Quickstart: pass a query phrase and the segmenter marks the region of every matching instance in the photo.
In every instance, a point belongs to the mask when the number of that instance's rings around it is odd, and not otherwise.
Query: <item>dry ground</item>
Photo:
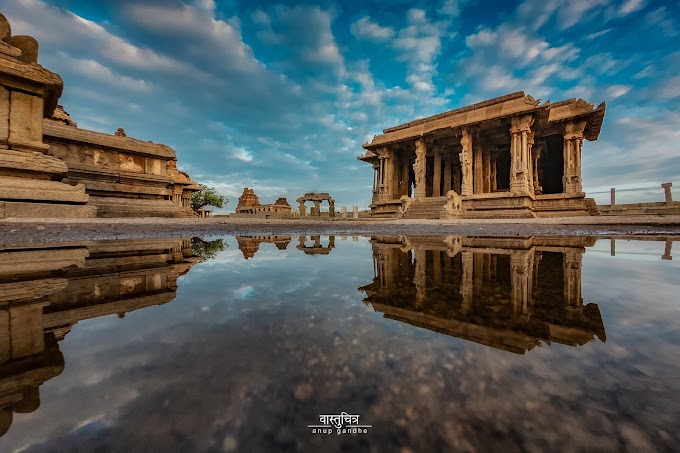
[[[170,219],[148,218],[120,219],[0,219],[0,244],[133,238],[133,237],[204,236],[218,235],[327,234],[443,235],[508,236],[621,235],[680,235],[680,215],[670,216],[588,217],[531,219],[445,220],[382,220],[360,219],[313,220],[309,218],[301,219],[239,219],[224,217],[209,219]]]

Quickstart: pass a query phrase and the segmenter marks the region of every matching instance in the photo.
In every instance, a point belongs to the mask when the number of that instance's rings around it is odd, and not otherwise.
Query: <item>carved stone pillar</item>
[[[461,140],[462,150],[460,153],[460,158],[462,173],[461,190],[460,192],[461,196],[468,196],[472,195],[473,191],[472,155],[472,136],[465,127],[462,131],[462,136]]]
[[[582,250],[578,249],[576,250],[569,250],[564,253],[564,299],[568,307],[582,307],[581,288],[582,258]]]
[[[452,177],[451,158],[450,154],[445,157],[444,166],[444,179],[443,194],[446,195],[446,193],[452,189]]]
[[[523,115],[511,118],[511,174],[510,188],[512,193],[517,194],[526,194],[530,193],[530,167],[529,140],[533,138],[530,128],[534,121],[533,115]]]
[[[665,241],[665,247],[664,254],[661,259],[666,260],[672,260],[672,253],[671,255],[672,249],[673,239],[669,238],[668,237]]]
[[[330,201],[329,202],[329,217],[334,218],[335,216],[335,204],[333,200],[332,200]]]
[[[539,163],[541,155],[542,144],[538,144],[533,146],[531,151],[533,168],[532,167],[533,183],[533,188],[534,194],[542,194],[542,187],[539,180]]]
[[[470,251],[461,251],[462,272],[460,292],[462,299],[461,308],[466,312],[472,308],[473,304],[473,296],[474,292],[473,281],[473,276],[474,254]]]
[[[320,200],[314,200],[314,212],[311,214],[314,216],[320,216],[321,211],[320,210],[320,204],[321,204]]]
[[[442,162],[441,149],[438,147],[434,149],[434,156],[433,185],[432,196],[437,197],[441,196],[441,176]]]
[[[497,163],[496,158],[497,157],[495,153],[491,156],[490,165],[490,191],[494,193],[497,189],[497,171],[496,167]]]
[[[581,149],[584,136],[583,132],[587,121],[579,121],[577,122],[569,122],[565,124],[564,147],[564,179],[563,181],[564,193],[569,194],[577,194],[582,193],[581,164]]]
[[[303,202],[299,202],[299,216],[301,217],[305,217],[306,215],[306,210],[305,203]]]
[[[512,302],[514,311],[523,315],[530,315],[532,299],[532,287],[533,265],[534,253],[532,249],[528,251],[513,251],[511,255],[511,260]]]
[[[413,166],[415,177],[415,199],[426,198],[426,146],[423,139],[420,139],[415,142],[416,148],[416,159]]]

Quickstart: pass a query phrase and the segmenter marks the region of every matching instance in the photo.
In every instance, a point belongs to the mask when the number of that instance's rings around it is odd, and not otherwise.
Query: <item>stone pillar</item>
[[[437,250],[432,250],[433,256],[433,284],[441,284],[442,267],[441,258],[441,251]]]
[[[358,218],[359,216],[359,211],[358,206],[354,206],[352,207],[353,213],[353,218]]]
[[[415,177],[415,199],[426,198],[426,146],[423,139],[420,139],[415,142],[416,148],[416,159],[413,166]]]
[[[299,238],[299,247],[304,249],[305,245],[307,239],[306,236],[302,235]]]
[[[314,206],[312,215],[317,217],[320,216],[321,210],[320,212],[320,207],[321,201],[319,200],[313,200]]]
[[[329,203],[329,216],[330,218],[334,218],[335,216],[335,207],[334,200],[330,200]]]
[[[482,149],[479,140],[477,140],[477,144],[473,148],[473,188],[474,186],[473,193],[478,194],[483,193],[483,168]]]
[[[529,315],[531,310],[532,296],[533,257],[534,253],[532,249],[528,251],[512,251],[511,256],[512,304],[515,312],[524,315]]]
[[[615,188],[611,188],[610,191],[610,206],[613,207],[615,206],[616,202],[616,190]]]
[[[511,168],[510,188],[512,193],[517,194],[526,194],[530,193],[530,164],[529,141],[534,138],[530,128],[534,121],[534,117],[529,114],[511,118]]]
[[[572,307],[582,307],[581,288],[582,256],[582,251],[579,249],[575,250],[569,250],[564,253],[564,296],[567,306]]]
[[[665,197],[665,201],[667,205],[672,205],[673,203],[672,195],[671,190],[672,184],[673,183],[669,182],[668,183],[664,183],[660,186],[664,189]]]
[[[528,172],[529,192],[531,195],[535,194],[534,175],[533,144],[534,146],[534,131],[530,131],[527,135],[527,157],[528,161],[527,164]]]
[[[665,241],[665,249],[664,254],[661,259],[668,260],[672,260],[672,256],[671,254],[673,239],[669,238],[668,237]]]
[[[341,206],[341,216],[342,218],[346,218],[347,216],[347,208],[343,206],[342,208]]]
[[[616,252],[616,239],[612,237],[610,239],[610,254],[611,256],[615,256]]]
[[[581,164],[581,149],[584,136],[583,132],[587,121],[579,121],[577,122],[569,122],[565,124],[564,147],[564,177],[563,181],[564,193],[573,195],[582,193]]]
[[[421,247],[417,247],[415,250],[415,269],[414,282],[416,290],[416,306],[421,307],[423,302],[426,300],[426,251]]]
[[[472,155],[472,138],[467,129],[463,128],[461,141],[462,149],[460,153],[460,158],[462,173],[461,190],[460,192],[461,196],[468,196],[472,195],[473,191]]]
[[[442,162],[441,149],[438,147],[434,149],[434,156],[433,185],[432,196],[437,197],[441,196],[441,178]]]
[[[400,197],[399,198],[403,195],[409,196],[409,188],[410,184],[409,177],[409,166],[408,159],[404,155],[402,166],[402,189],[400,193]]]
[[[461,251],[462,274],[460,292],[462,298],[461,307],[464,312],[468,311],[472,308],[473,304],[474,287],[473,286],[473,274],[474,254],[470,251]]]
[[[306,217],[306,207],[304,201],[300,201],[302,202],[299,202],[299,216],[302,217]]]
[[[483,188],[482,186],[483,193],[491,193],[491,155],[488,151],[483,154]]]
[[[494,193],[497,189],[497,174],[496,163],[497,165],[496,158],[496,154],[495,154],[491,157],[490,164],[491,168],[490,169],[490,180],[491,178],[490,187],[490,191]]]
[[[539,161],[540,161],[542,145],[539,144],[532,147],[531,153],[533,166],[532,167],[533,184],[532,185],[534,194],[542,194],[542,187],[539,180]]]
[[[445,157],[444,166],[444,178],[443,195],[447,195],[445,194],[452,189],[452,171],[451,164],[452,166],[451,158],[450,154]]]

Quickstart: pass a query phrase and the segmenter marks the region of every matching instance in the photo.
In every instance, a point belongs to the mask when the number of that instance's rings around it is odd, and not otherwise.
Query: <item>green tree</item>
[[[192,195],[191,205],[193,210],[196,211],[206,206],[212,206],[220,208],[227,204],[229,200],[217,193],[216,189],[212,187],[202,186],[202,190],[194,192]]]
[[[211,241],[206,241],[199,237],[193,237],[191,241],[191,247],[193,256],[200,256],[206,260],[210,259],[215,258],[218,252],[225,250],[225,248],[228,248],[228,244],[222,239],[218,239]]]

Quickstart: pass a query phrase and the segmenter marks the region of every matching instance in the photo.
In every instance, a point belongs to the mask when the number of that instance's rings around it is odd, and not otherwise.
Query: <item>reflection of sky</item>
[[[195,266],[180,280],[176,299],[169,304],[128,313],[124,319],[111,316],[78,323],[60,344],[66,363],[65,372],[41,386],[41,407],[32,414],[17,414],[9,432],[0,441],[0,451],[15,451],[32,445],[36,452],[107,446],[117,451],[163,450],[269,451],[365,449],[368,444],[392,451],[404,446],[419,451],[508,449],[542,450],[587,449],[651,451],[678,448],[680,441],[676,428],[680,413],[677,376],[680,371],[680,312],[678,301],[678,261],[660,261],[664,242],[617,242],[617,257],[608,257],[609,241],[602,240],[586,253],[583,263],[583,302],[598,304],[607,334],[606,344],[596,341],[580,347],[544,345],[520,356],[383,318],[365,304],[357,288],[373,281],[373,267],[369,241],[336,240],[336,248],[327,256],[308,256],[295,249],[296,239],[282,252],[272,244],[262,244],[254,259],[244,260],[234,239],[229,237],[229,247],[213,260]],[[323,414],[343,411],[361,414],[361,421],[375,426],[362,440],[346,437],[314,438],[305,427]]]

